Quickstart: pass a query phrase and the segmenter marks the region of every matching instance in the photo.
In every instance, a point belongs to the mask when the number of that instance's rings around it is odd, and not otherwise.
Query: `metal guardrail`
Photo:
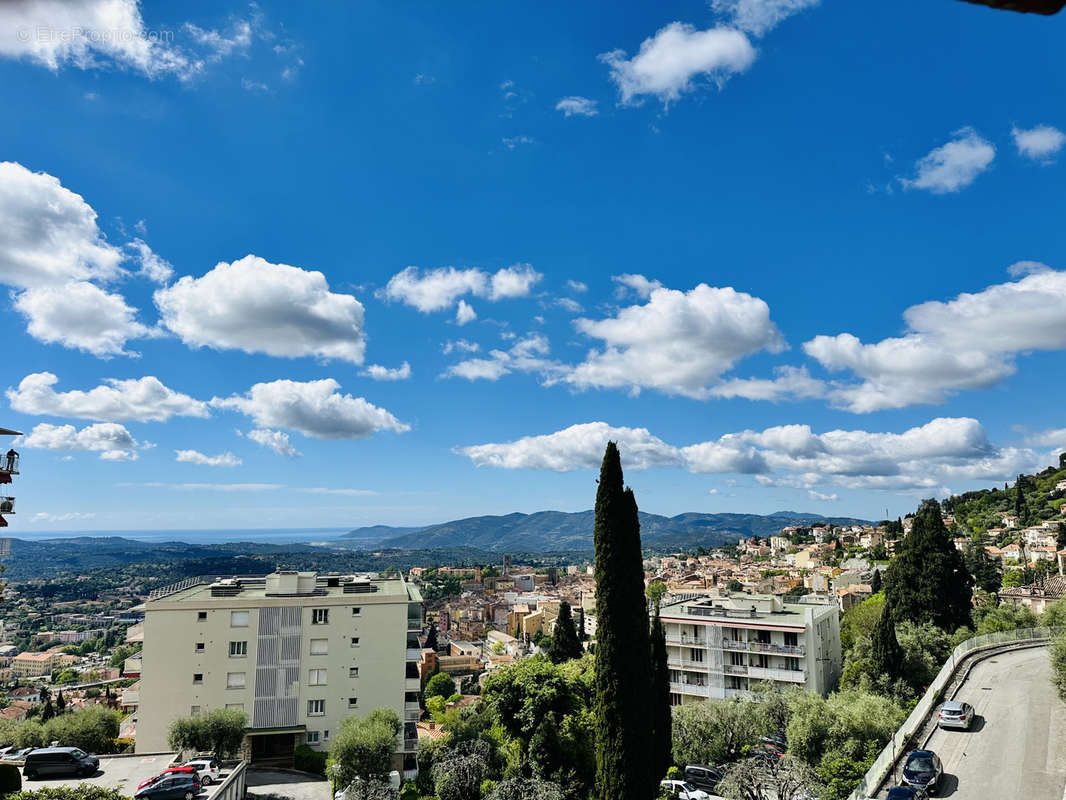
[[[212,795],[212,800],[244,800],[246,789],[247,778],[246,774],[247,766],[246,762],[241,761],[233,768]]]
[[[921,730],[926,719],[940,701],[944,691],[950,683],[957,670],[971,653],[1003,645],[1049,641],[1052,636],[1066,631],[1044,627],[1039,627],[992,633],[971,638],[959,644],[952,653],[904,723],[882,750],[848,800],[863,800],[873,795],[890,773],[903,750],[908,747],[913,736]]]
[[[205,582],[201,576],[190,577],[176,583],[150,591],[148,601],[159,599],[179,592]]]

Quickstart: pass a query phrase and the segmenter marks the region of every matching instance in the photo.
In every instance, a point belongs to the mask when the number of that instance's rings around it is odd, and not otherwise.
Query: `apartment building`
[[[12,659],[10,669],[13,676],[19,678],[42,677],[49,675],[62,664],[62,654],[58,649],[54,648],[44,652],[28,652],[19,654]]]
[[[167,751],[167,731],[173,719],[221,708],[244,710],[250,720],[243,756],[254,763],[291,766],[293,749],[301,743],[325,750],[344,718],[384,707],[395,710],[405,725],[397,744],[396,768],[412,776],[416,767],[420,648],[416,637],[422,626],[421,594],[401,578],[381,579],[371,576],[320,575],[313,572],[277,572],[268,576],[224,579],[191,579],[152,594],[146,604],[136,743],[137,752]]]
[[[798,687],[825,695],[833,688],[840,674],[841,660],[838,608],[825,602],[808,603],[798,599],[767,595],[735,594],[731,596],[695,596],[662,604],[660,611],[665,630],[673,705],[749,692],[753,685],[766,680],[779,689]]]

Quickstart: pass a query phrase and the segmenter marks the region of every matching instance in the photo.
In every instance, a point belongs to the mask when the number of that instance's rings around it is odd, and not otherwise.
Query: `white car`
[[[679,799],[677,800],[709,800],[711,796],[702,790],[697,788],[690,783],[679,780],[664,780],[660,782],[660,786],[669,790],[670,795]]]
[[[202,786],[206,786],[219,780],[221,775],[220,764],[216,758],[210,756],[198,757],[185,762],[183,766],[194,767],[198,783]]]

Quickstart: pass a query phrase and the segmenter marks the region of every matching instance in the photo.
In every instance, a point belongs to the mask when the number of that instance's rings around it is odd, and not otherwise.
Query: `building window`
[[[226,710],[231,710],[244,711],[245,707],[243,703],[228,703],[224,706]]]
[[[674,693],[670,693],[670,706],[678,706],[682,704],[682,698],[680,694]]]
[[[205,650],[205,644],[202,642],[197,642],[194,649],[195,653],[202,654]]]
[[[320,739],[320,735],[318,731],[306,731],[305,736],[306,743],[310,745],[318,744]]]
[[[193,717],[201,713],[201,706],[197,705],[192,705],[190,708],[190,713]]]
[[[787,657],[785,660],[785,669],[792,671],[800,671],[800,663],[798,658],[792,657]]]
[[[325,699],[314,699],[312,700],[308,700],[307,705],[307,716],[319,716],[325,714]]]
[[[243,657],[247,657],[247,641],[229,641],[229,656],[232,658]]]
[[[325,730],[324,729],[322,738],[325,740],[329,740],[329,730]]]
[[[769,667],[769,660],[767,655],[761,653],[754,656],[755,660],[755,664],[753,666],[764,669]]]
[[[360,646],[360,637],[351,637],[351,645],[352,647],[356,647]]]
[[[703,650],[695,648],[690,648],[690,660],[694,662],[699,663],[703,662],[704,652]]]
[[[349,709],[358,707],[358,697],[348,697],[348,705]]]
[[[359,666],[353,666],[349,668],[349,678],[359,678]]]
[[[207,611],[199,611],[197,617],[198,622],[206,621],[207,617]]]
[[[193,684],[203,684],[203,673],[193,673]]]
[[[249,623],[249,611],[231,611],[231,627],[248,627]]]
[[[308,683],[312,686],[317,686],[326,685],[327,681],[327,670],[319,668],[320,669],[313,669],[309,670],[309,678]]]
[[[784,632],[784,644],[787,646],[798,646],[798,634],[795,632]]]
[[[312,625],[321,625],[328,624],[329,620],[329,609],[321,608],[312,609]]]
[[[246,685],[246,673],[242,672],[232,672],[227,674],[227,689],[243,689]]]
[[[310,639],[310,655],[328,655],[328,639]]]
[[[361,616],[361,607],[353,607],[352,610],[352,616],[355,617]]]

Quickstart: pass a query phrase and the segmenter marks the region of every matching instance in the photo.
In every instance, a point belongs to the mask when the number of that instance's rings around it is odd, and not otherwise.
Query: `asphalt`
[[[140,782],[160,773],[172,763],[174,753],[150,756],[100,757],[100,767],[95,775],[84,778],[30,780],[24,777],[22,786],[23,790],[36,790],[53,787],[74,787],[82,784],[117,789],[127,796],[131,798]],[[198,796],[198,800],[209,800],[217,788],[217,783],[202,789]],[[221,780],[225,779],[227,771],[223,770]]]
[[[246,774],[246,796],[251,799],[284,798],[288,800],[331,800],[332,794],[330,783],[324,779],[304,773],[289,771],[275,771],[250,768]]]
[[[925,746],[940,756],[945,771],[936,797],[950,797],[954,800],[988,800],[992,798],[1017,798],[1021,800],[1063,800],[1066,783],[1066,707],[1058,698],[1050,682],[1050,665],[1047,647],[1001,652],[976,664],[954,698],[972,704],[977,716],[971,731],[935,730]]]

